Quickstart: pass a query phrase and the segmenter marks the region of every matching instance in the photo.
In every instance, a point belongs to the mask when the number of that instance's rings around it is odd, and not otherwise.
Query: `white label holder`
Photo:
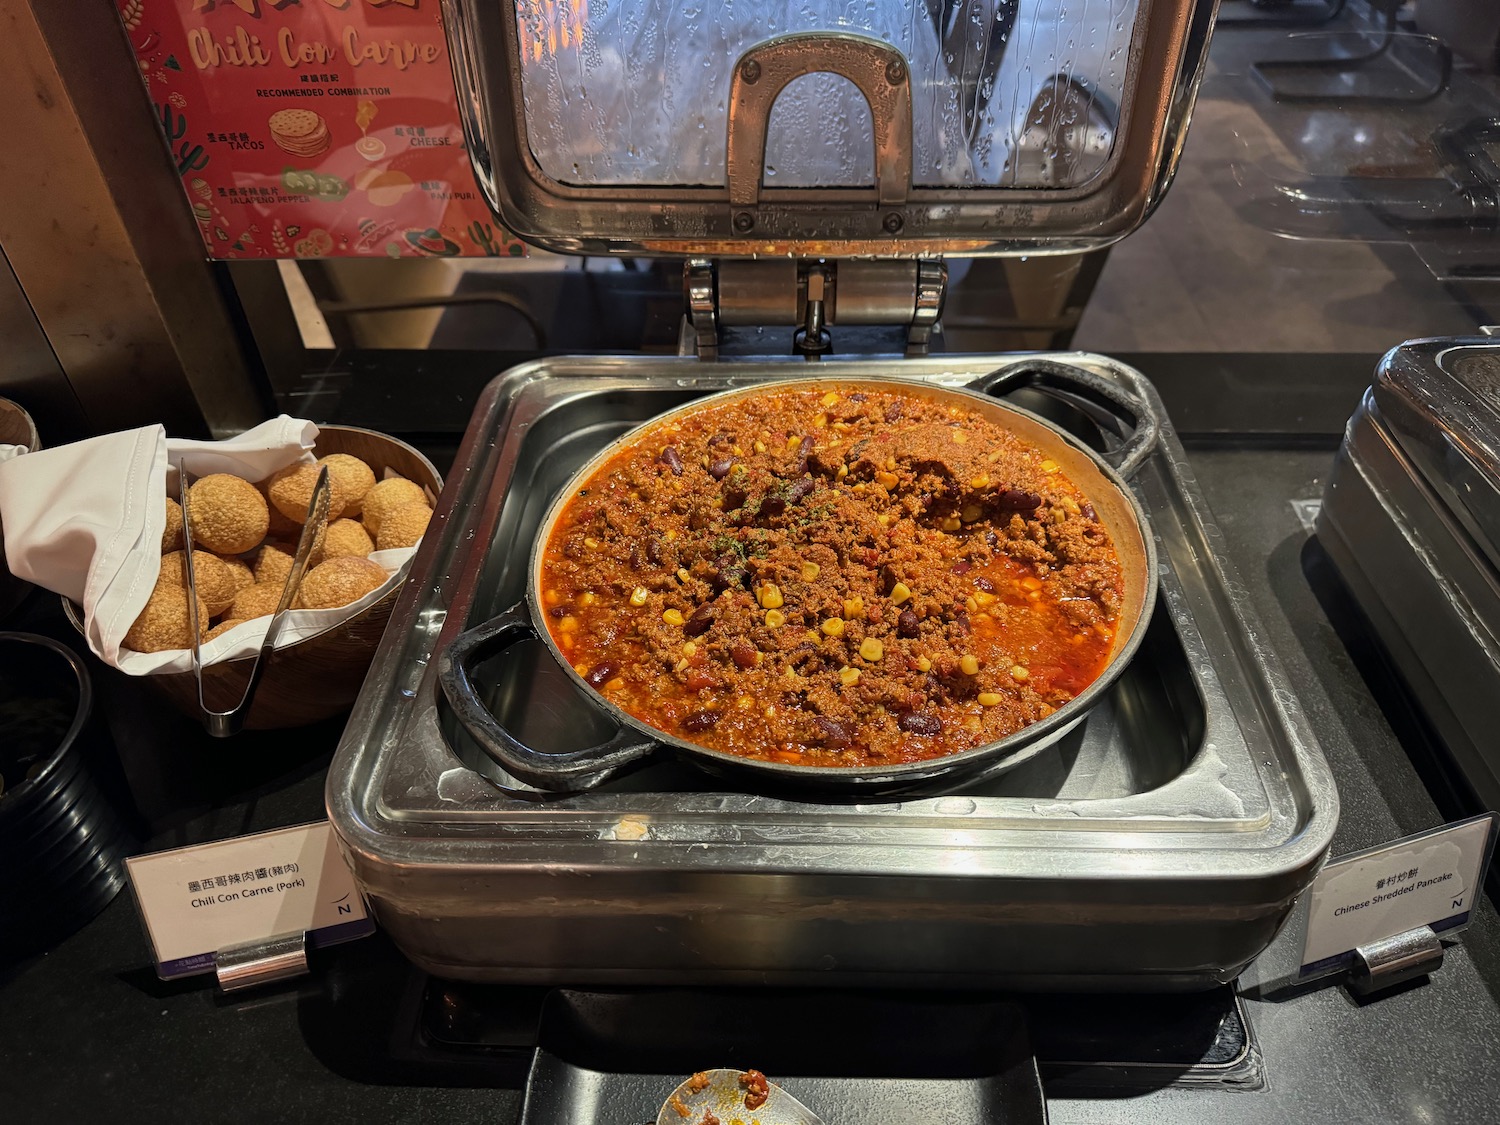
[[[375,928],[327,821],[127,859],[127,871],[162,980],[213,972],[226,992],[306,974],[308,947],[325,947],[369,935]]]

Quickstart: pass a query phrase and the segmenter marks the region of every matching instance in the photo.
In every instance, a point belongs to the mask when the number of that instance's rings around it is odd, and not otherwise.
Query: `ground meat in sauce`
[[[641,720],[699,744],[748,757],[819,766],[879,765],[937,757],[996,741],[1049,714],[1092,683],[1108,659],[1122,596],[1121,572],[1110,536],[1086,498],[1046,455],[979,414],[909,395],[863,389],[861,398],[836,391],[788,391],[743,398],[644,429],[586,481],[556,524],[543,558],[542,585],[546,627],[581,676]]]
[[[767,1078],[761,1071],[751,1069],[740,1075],[739,1084],[747,1090],[744,1099],[745,1108],[752,1111],[759,1108],[765,1104],[769,1096],[769,1087]]]

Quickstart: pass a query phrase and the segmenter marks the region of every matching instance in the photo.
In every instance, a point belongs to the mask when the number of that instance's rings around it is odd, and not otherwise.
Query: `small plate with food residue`
[[[656,1120],[656,1125],[823,1125],[822,1119],[779,1086],[768,1081],[764,1074],[756,1070],[713,1069],[697,1072],[678,1086],[663,1104]]]

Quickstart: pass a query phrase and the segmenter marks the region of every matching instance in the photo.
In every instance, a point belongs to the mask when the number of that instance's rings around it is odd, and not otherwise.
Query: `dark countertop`
[[[168,984],[156,980],[128,892],[88,925],[45,955],[0,972],[0,1102],[5,1120],[394,1121],[511,1122],[522,1103],[515,1068],[449,1066],[439,1075],[414,1060],[406,1030],[423,980],[381,935],[317,955],[313,976],[238,998],[222,998],[204,977]],[[1487,898],[1462,941],[1450,947],[1444,967],[1427,982],[1361,1006],[1339,987],[1246,1002],[1266,1078],[1260,1090],[1166,1088],[1127,1096],[1053,1097],[1048,1104],[1053,1122],[1349,1121],[1489,1122],[1500,1093],[1492,1056],[1500,1042],[1500,922]],[[1422,781],[1430,774],[1399,711],[1362,646],[1358,667],[1305,574],[1306,531],[1291,501],[1318,498],[1333,455],[1333,433],[1356,404],[1359,386],[1347,377],[1299,411],[1298,433],[1276,438],[1269,423],[1232,439],[1216,423],[1190,427],[1190,459],[1269,635],[1296,686],[1339,783],[1343,811],[1333,853],[1345,853],[1441,823],[1462,811],[1442,792],[1436,801]],[[139,769],[154,751],[178,765],[147,778],[136,795],[181,815],[160,814],[150,850],[313,820],[322,815],[322,776],[338,734],[338,722],[290,735],[211,744],[189,724],[163,720],[115,677],[105,677],[104,696],[122,756]],[[1173,375],[1166,363],[1158,376],[1174,418],[1205,418],[1213,387]],[[379,409],[365,409],[358,417],[379,427]]]

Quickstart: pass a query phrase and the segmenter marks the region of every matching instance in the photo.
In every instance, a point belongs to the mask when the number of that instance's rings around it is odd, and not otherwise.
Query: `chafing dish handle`
[[[548,791],[573,792],[589,789],[654,751],[658,743],[623,725],[606,743],[585,749],[556,753],[541,752],[522,743],[498,721],[477,692],[471,674],[475,664],[491,657],[522,640],[539,637],[524,602],[494,618],[457,636],[438,657],[438,681],[460,724],[482,748],[520,781]]]
[[[1130,423],[1131,431],[1120,446],[1101,454],[1123,477],[1129,478],[1156,449],[1161,429],[1161,421],[1152,405],[1111,380],[1076,366],[1045,358],[1025,358],[968,383],[969,390],[998,397],[1023,387],[1029,387],[1063,400],[1080,399]]]

